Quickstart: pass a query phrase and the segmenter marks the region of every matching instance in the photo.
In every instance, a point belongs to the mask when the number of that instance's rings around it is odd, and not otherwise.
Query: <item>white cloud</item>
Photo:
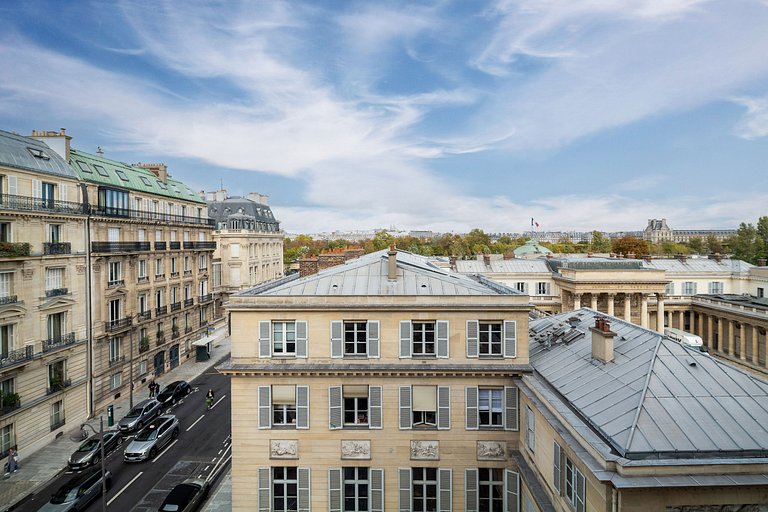
[[[740,122],[736,127],[736,133],[741,137],[750,140],[768,136],[768,97],[756,98],[740,98],[733,101],[744,106],[747,110]]]

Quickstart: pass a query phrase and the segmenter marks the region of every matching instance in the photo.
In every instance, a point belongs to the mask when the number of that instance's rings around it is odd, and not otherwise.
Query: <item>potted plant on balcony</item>
[[[16,408],[20,400],[20,396],[16,393],[4,393],[0,392],[0,410],[4,411],[10,409]]]
[[[179,335],[179,328],[177,325],[173,325],[172,328],[172,336],[173,338],[177,338]]]
[[[150,345],[150,341],[148,336],[145,335],[140,338],[139,343],[139,351],[142,352],[149,350]]]

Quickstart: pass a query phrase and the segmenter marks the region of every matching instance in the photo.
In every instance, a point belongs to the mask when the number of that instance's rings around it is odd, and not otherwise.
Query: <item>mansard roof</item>
[[[41,141],[6,131],[0,130],[0,165],[12,168],[75,179],[79,178],[63,158]]]

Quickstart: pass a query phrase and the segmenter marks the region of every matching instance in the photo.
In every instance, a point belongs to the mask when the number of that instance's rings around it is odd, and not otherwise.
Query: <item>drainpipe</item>
[[[86,309],[87,361],[86,365],[88,398],[87,403],[87,413],[89,418],[93,416],[94,406],[93,377],[93,330],[92,319],[93,315],[92,276],[92,265],[91,242],[91,212],[88,200],[86,184],[81,184],[83,196],[83,207],[86,213],[85,225],[86,279]]]

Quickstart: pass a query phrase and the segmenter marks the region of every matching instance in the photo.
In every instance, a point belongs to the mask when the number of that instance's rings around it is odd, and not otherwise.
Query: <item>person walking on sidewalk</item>
[[[148,386],[149,392],[149,396],[150,398],[154,398],[155,397],[156,389],[156,385],[153,379],[149,384]]]
[[[8,460],[5,466],[5,474],[6,476],[17,471],[18,469],[18,453],[15,448],[11,447],[8,452]]]

